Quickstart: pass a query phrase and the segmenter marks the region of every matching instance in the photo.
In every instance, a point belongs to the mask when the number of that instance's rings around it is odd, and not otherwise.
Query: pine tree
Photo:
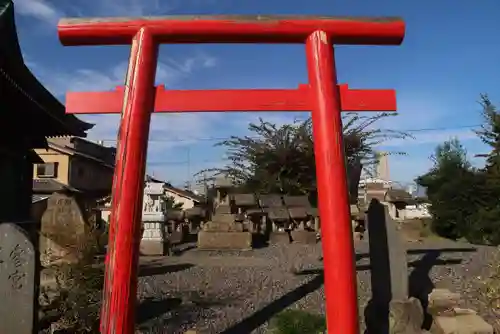
[[[457,139],[453,139],[440,145],[436,148],[435,153],[431,158],[434,164],[430,171],[416,180],[419,185],[427,188],[427,195],[432,205],[430,210],[433,217],[432,227],[435,233],[444,237],[452,239],[457,239],[463,237],[467,234],[467,226],[469,225],[470,217],[475,213],[477,204],[474,199],[474,191],[476,180],[475,172],[467,159],[467,153],[465,149]]]

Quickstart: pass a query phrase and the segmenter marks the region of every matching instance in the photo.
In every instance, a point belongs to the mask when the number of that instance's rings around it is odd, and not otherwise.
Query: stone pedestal
[[[211,221],[206,223],[203,228],[205,230],[198,232],[198,248],[208,250],[247,250],[252,248],[252,234],[244,229],[244,223],[235,221],[235,215],[231,213],[231,208],[227,205],[220,205],[217,209]]]
[[[142,238],[140,245],[140,251],[141,255],[148,255],[152,256],[163,255],[168,255],[168,246],[164,236],[163,225],[165,224],[158,222],[144,222],[144,230]]]
[[[248,250],[252,249],[252,234],[249,232],[231,232],[209,231],[200,231],[198,234],[198,248],[205,250]]]
[[[286,232],[271,232],[269,238],[269,243],[274,244],[290,243],[290,237],[288,233]]]
[[[295,230],[291,231],[291,238],[293,242],[304,244],[316,244],[317,242],[317,233],[313,231],[303,230]]]
[[[434,317],[434,321],[430,331],[433,334],[494,334],[494,330],[492,326],[485,322],[479,315],[475,314],[462,314],[464,315],[450,316],[438,316]]]

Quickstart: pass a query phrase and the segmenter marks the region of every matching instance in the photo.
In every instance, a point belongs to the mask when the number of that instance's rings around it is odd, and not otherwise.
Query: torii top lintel
[[[405,22],[397,18],[365,18],[309,16],[234,16],[189,16],[93,18],[62,19],[58,26],[59,38],[64,45],[108,45],[131,44],[133,39],[141,29],[146,29],[158,44],[165,43],[305,43],[306,39],[316,31],[322,31],[333,44],[400,45],[405,35]],[[311,110],[308,85],[302,85],[297,89],[178,91],[167,91],[160,87],[156,90],[154,112],[238,111],[306,111]],[[396,111],[396,98],[394,90],[351,90],[345,85],[340,85],[341,110],[345,111]],[[66,101],[66,113],[119,113],[123,102],[123,88],[112,92],[88,92],[68,93]]]
[[[319,16],[246,16],[237,15],[221,16],[209,16],[187,15],[182,16],[147,17],[85,18],[62,19],[59,23],[58,28],[59,38],[63,45],[125,45],[130,44],[134,35],[142,28],[147,28],[158,43],[300,43],[304,43],[308,36],[318,30],[324,31],[335,44],[382,45],[398,45],[402,43],[405,33],[405,22],[398,18],[331,17]]]

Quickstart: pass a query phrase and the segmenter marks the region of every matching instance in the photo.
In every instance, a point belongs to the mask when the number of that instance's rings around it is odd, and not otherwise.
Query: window
[[[46,178],[53,178],[57,177],[58,162],[54,162],[52,163],[37,164],[37,169],[36,171],[37,177]]]

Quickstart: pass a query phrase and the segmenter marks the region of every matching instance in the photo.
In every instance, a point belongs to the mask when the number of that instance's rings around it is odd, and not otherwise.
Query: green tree
[[[496,107],[492,103],[487,95],[483,94],[480,98],[480,103],[482,107],[482,112],[483,124],[480,130],[477,130],[476,133],[484,144],[488,145],[491,149],[490,153],[487,156],[486,165],[486,169],[490,169],[494,166],[497,170],[500,160],[500,115]]]
[[[475,213],[471,220],[470,228],[468,232],[469,239],[479,243],[493,244],[496,245],[500,244],[500,205],[499,201],[500,197],[500,114],[498,110],[492,103],[487,95],[481,95],[480,103],[482,107],[483,126],[476,132],[482,142],[490,147],[490,151],[486,156],[486,160],[485,167],[479,173],[480,182],[476,188],[478,190],[475,196],[480,198],[481,205]]]
[[[217,144],[226,148],[228,161],[224,167],[205,170],[199,173],[210,171],[219,174],[227,175],[235,180],[244,190],[263,193],[278,193],[296,195],[301,194],[310,196],[313,203],[315,202],[316,186],[316,179],[314,149],[314,143],[311,117],[309,119],[279,126],[261,119],[255,124],[249,124],[250,136],[234,136]],[[373,126],[378,120],[394,115],[384,113],[373,116],[364,116],[354,113],[343,114],[343,128],[346,159],[349,172],[356,163],[361,163],[366,166],[374,163],[377,158],[373,149],[377,145],[388,139],[410,137],[405,133],[396,131],[377,129]]]
[[[424,175],[419,177],[416,182],[427,189],[427,196],[431,203],[430,211],[433,217],[432,227],[434,232],[441,236],[453,239],[457,239],[466,235],[470,224],[470,218],[474,214],[478,207],[477,197],[475,193],[477,190],[477,175],[467,158],[467,152],[457,139],[452,139],[440,145],[436,149],[434,154],[431,158],[434,164],[430,171]]]
[[[183,208],[183,204],[182,202],[176,203],[174,197],[172,196],[164,196],[165,204],[166,202],[165,206],[166,210],[170,210],[174,209],[175,210],[179,210]]]

